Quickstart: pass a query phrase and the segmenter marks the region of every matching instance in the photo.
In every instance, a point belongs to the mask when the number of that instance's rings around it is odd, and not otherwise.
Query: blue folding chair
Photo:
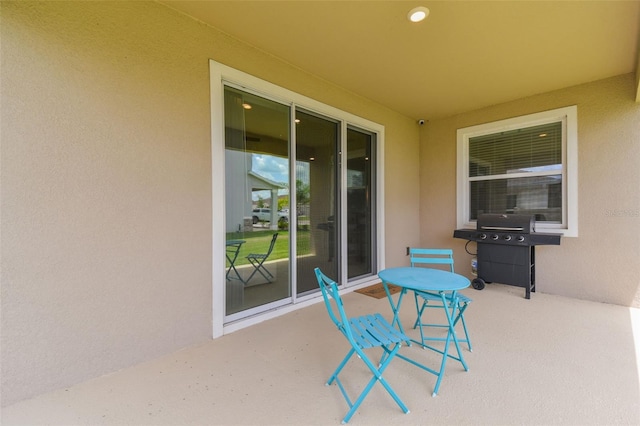
[[[268,271],[264,265],[264,263],[270,255],[273,249],[277,238],[279,233],[274,233],[271,240],[270,245],[266,253],[251,253],[246,256],[246,258],[251,264],[254,268],[251,275],[244,281],[246,285],[258,271],[270,284],[274,276]]]
[[[443,308],[442,299],[434,295],[415,291],[414,294],[417,312],[417,317],[413,327],[414,329],[419,327],[421,338],[423,345],[425,341],[446,341],[445,337],[435,337],[425,336],[424,331],[425,327],[448,328],[449,324],[425,323],[422,322],[422,316],[426,308]],[[418,267],[425,264],[436,265],[444,265],[449,267],[450,272],[454,272],[453,250],[449,249],[438,249],[410,248],[410,259],[412,267]],[[467,343],[469,351],[472,351],[471,343],[468,334],[464,313],[472,299],[459,292],[457,294],[457,304],[452,300],[450,292],[445,296],[448,304],[447,308],[451,310],[454,328],[458,322],[462,322],[465,338],[458,341]]]
[[[409,410],[384,378],[382,374],[395,357],[403,342],[408,342],[409,338],[395,328],[378,313],[348,319],[336,283],[321,272],[319,268],[315,268],[315,272],[330,318],[351,345],[351,349],[325,384],[330,385],[335,381],[350,408],[342,421],[343,425],[348,422],[376,382],[381,384],[405,413],[409,413]],[[373,375],[371,379],[356,400],[352,402],[338,376],[344,367],[355,353],[363,361]],[[379,363],[373,363],[363,350],[371,348],[382,348],[384,352]]]

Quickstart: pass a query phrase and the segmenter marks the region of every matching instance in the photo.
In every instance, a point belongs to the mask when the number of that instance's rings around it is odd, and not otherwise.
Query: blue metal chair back
[[[266,254],[264,255],[267,257],[270,255],[275,245],[278,235],[278,233],[274,233],[271,240],[269,248]]]
[[[345,312],[343,302],[339,292],[337,283],[321,272],[319,268],[315,268],[315,272],[323,297],[326,308],[332,321],[336,326],[352,344],[355,344],[349,325],[349,322]]]
[[[454,272],[454,268],[453,249],[438,249],[416,248],[410,248],[410,261],[412,267],[428,264],[433,265],[449,265],[450,272]]]

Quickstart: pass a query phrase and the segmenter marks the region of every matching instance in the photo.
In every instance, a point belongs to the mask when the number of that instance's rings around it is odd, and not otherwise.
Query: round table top
[[[470,285],[470,281],[465,277],[448,271],[437,269],[421,267],[396,267],[384,269],[378,273],[379,278],[386,283],[392,284],[412,290],[425,291],[447,291],[460,290],[466,288]]]

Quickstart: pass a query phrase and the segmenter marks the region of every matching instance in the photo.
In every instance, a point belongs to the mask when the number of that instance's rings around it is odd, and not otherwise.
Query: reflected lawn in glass
[[[245,242],[241,248],[235,263],[235,267],[249,263],[246,257],[249,253],[265,253],[268,249],[274,231],[268,230],[264,231],[256,231],[248,233],[236,232],[226,234],[227,240],[244,240]],[[279,235],[273,250],[269,258],[270,261],[289,257],[289,232],[280,230]],[[297,247],[297,255],[305,255],[310,253],[310,231],[298,230],[297,233],[298,242]]]

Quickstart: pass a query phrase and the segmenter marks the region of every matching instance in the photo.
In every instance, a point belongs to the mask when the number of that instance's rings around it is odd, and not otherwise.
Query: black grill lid
[[[529,234],[535,231],[535,215],[509,214],[482,214],[478,216],[477,225],[477,230],[494,231],[505,231],[510,232],[525,233]]]

